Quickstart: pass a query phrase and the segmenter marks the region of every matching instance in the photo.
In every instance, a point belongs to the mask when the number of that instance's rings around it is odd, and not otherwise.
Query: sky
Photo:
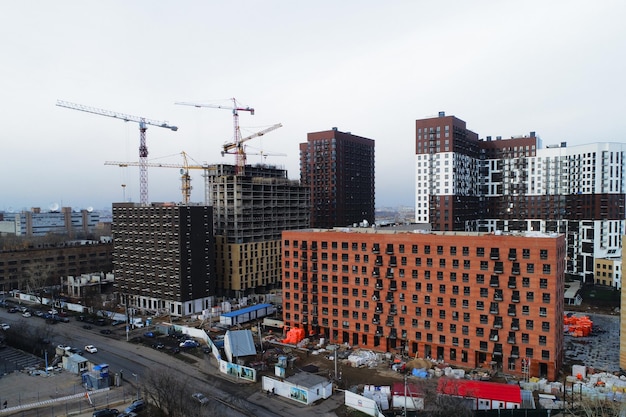
[[[287,169],[290,179],[299,179],[299,144],[306,141],[307,133],[337,128],[375,141],[376,207],[414,206],[415,120],[445,112],[466,121],[468,129],[484,136],[512,137],[535,131],[545,145],[566,141],[568,146],[601,141],[624,142],[626,129],[623,100],[626,95],[626,1],[537,0],[511,1],[494,0],[390,1],[356,0],[303,2],[280,0],[222,2],[206,0],[169,1],[157,0],[59,0],[55,1],[9,0],[0,4],[0,64],[1,184],[0,212],[58,205],[75,209],[110,209],[112,202],[139,201],[139,168],[104,165],[105,161],[138,161],[139,124],[56,106],[57,99],[177,125],[178,132],[149,125],[146,135],[150,162],[182,164],[181,151],[189,154],[191,164],[236,162],[233,155],[221,156],[222,144],[234,140],[233,115],[228,109],[175,105],[181,101],[230,107],[234,97],[239,105],[255,108],[255,114],[239,112],[240,132],[245,137],[280,122],[284,127],[247,142],[248,163],[267,163]],[[182,201],[180,175],[178,169],[150,168],[148,176],[149,201]],[[192,170],[192,201],[203,202],[203,180],[200,170]]]

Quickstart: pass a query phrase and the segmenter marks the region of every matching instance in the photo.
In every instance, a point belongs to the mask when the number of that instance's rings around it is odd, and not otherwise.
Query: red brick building
[[[312,229],[282,232],[283,304],[285,325],[305,328],[306,334],[318,334],[328,340],[383,352],[404,352],[410,356],[429,357],[462,367],[493,366],[509,373],[556,378],[563,359],[563,335],[565,240],[564,235],[449,232],[420,233],[387,229],[357,228],[328,230]]]

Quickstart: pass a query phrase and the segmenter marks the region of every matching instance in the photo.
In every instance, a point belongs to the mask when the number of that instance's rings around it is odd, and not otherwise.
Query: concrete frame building
[[[288,180],[286,170],[264,165],[246,165],[244,173],[237,174],[235,165],[210,165],[205,169],[207,202],[213,207],[216,246],[217,288],[221,295],[232,296],[241,296],[257,292],[264,292],[280,286],[281,276],[281,234],[283,230],[299,229],[309,227],[309,188],[301,185],[298,180]]]
[[[434,230],[497,231],[536,231],[565,233],[568,241],[567,272],[586,280],[593,281],[594,259],[619,256],[621,245],[620,236],[624,234],[626,214],[626,144],[605,142],[568,147],[565,142],[542,149],[541,139],[532,132],[528,136],[505,139],[487,136],[485,140],[479,139],[477,134],[467,129],[464,121],[440,111],[439,117],[416,120],[416,223],[430,223]]]
[[[517,375],[544,376],[554,381],[563,362],[564,281],[566,244],[565,235],[534,232],[511,234],[471,232],[443,232],[421,233],[384,229],[361,228],[337,229],[331,230],[314,229],[283,232],[283,318],[287,326],[304,328],[306,334],[317,334],[334,343],[343,343],[383,352],[405,352],[410,356],[429,357],[462,367],[490,366]]]
[[[217,282],[215,263],[215,242],[213,232],[213,212],[211,207],[197,205],[182,206],[171,203],[153,203],[148,206],[132,203],[113,203],[113,228],[114,239],[113,261],[115,278],[114,286],[119,295],[123,304],[146,311],[181,316],[200,313],[212,307]]]
[[[337,226],[349,226],[367,221],[370,225],[375,223],[375,197],[374,140],[354,135],[349,132],[340,132],[336,127],[331,130],[307,134],[307,142],[300,144],[300,175],[302,184],[309,187],[311,192],[311,227],[330,228]]]

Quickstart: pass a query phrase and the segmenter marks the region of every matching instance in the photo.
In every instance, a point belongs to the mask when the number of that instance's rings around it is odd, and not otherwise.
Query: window
[[[469,333],[469,327],[465,325],[463,326],[462,327],[462,334],[464,335],[468,335]]]
[[[542,350],[542,360],[550,360],[550,354],[549,350]]]
[[[524,259],[529,259],[530,257],[530,249],[524,249],[523,248],[522,253]]]
[[[470,322],[471,315],[469,314],[471,313],[465,312],[463,314],[463,321],[466,322]]]
[[[488,270],[488,261],[480,261],[480,269],[483,270]]]
[[[547,289],[548,287],[548,280],[545,278],[541,278],[540,281],[540,288],[543,289]]]
[[[484,328],[480,327],[477,327],[476,330],[476,336],[481,337],[485,336],[484,335]]]
[[[470,294],[470,287],[468,286],[464,286],[464,294],[465,296],[469,296]]]
[[[542,296],[542,301],[545,303],[550,303],[550,294],[548,293],[543,293]]]
[[[527,333],[522,333],[521,339],[522,341],[522,343],[527,344],[529,343],[529,334]]]
[[[477,274],[476,276],[476,280],[477,284],[483,284],[484,282],[484,274]]]
[[[487,298],[488,296],[488,288],[482,287],[480,289],[480,297]]]
[[[485,251],[484,247],[478,247],[476,250],[476,256],[479,257],[484,257]]]
[[[551,272],[551,265],[549,264],[543,264],[543,273],[546,274],[550,274]]]
[[[527,292],[526,293],[526,300],[530,302],[534,301],[534,292],[530,291],[529,291]]]
[[[464,269],[471,269],[471,265],[470,260],[464,260]]]
[[[539,345],[545,346],[547,343],[547,337],[543,335],[540,335],[539,338]]]
[[[463,256],[469,256],[469,247],[464,247],[466,246],[462,247],[462,252]]]
[[[532,263],[528,263],[526,268],[528,273],[534,273],[534,264]]]
[[[547,259],[548,259],[548,250],[546,249],[541,249],[540,252],[540,259],[544,260]]]
[[[526,277],[523,277],[522,280],[522,286],[527,288],[530,287],[530,278]]]
[[[532,320],[526,320],[526,329],[529,330],[533,330],[534,328],[534,321]]]
[[[529,306],[525,305],[523,305],[522,308],[522,314],[525,315],[529,315]]]
[[[547,308],[545,307],[540,307],[539,312],[540,317],[547,317]]]
[[[550,329],[550,322],[545,321],[543,322],[542,323],[542,330],[545,331],[549,331]]]

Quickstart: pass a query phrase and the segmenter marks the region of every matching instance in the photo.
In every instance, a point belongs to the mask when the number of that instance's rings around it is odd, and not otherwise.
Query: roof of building
[[[423,391],[420,387],[415,384],[411,383],[406,383],[397,381],[393,383],[391,389],[392,394],[398,396],[402,396],[406,395],[412,397],[420,397],[424,395]]]
[[[297,385],[307,388],[312,388],[318,385],[328,382],[328,379],[318,375],[313,374],[306,372],[300,372],[286,379],[290,383]]]
[[[441,378],[438,383],[437,392],[449,395],[484,399],[515,403],[521,403],[521,389],[518,385],[510,384],[506,384],[491,382],[468,380],[445,378]]]
[[[265,308],[272,307],[274,305],[267,303],[263,304],[259,304],[252,306],[233,311],[221,314],[221,316],[228,317],[234,317],[252,312],[253,311],[257,311]]]
[[[252,334],[250,330],[230,330],[226,332],[224,339],[224,344],[228,343],[230,351],[234,357],[238,357],[254,355],[257,353]]]

